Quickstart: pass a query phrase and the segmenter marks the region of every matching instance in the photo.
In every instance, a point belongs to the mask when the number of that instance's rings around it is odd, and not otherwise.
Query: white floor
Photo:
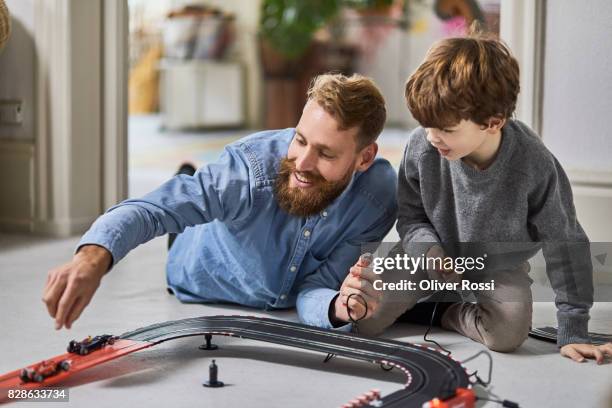
[[[80,407],[166,406],[281,407],[335,407],[372,388],[380,388],[384,394],[400,388],[403,376],[394,371],[388,373],[375,366],[339,358],[323,365],[324,355],[234,338],[214,338],[221,349],[214,352],[203,352],[196,349],[202,340],[198,338],[188,338],[170,342],[97,367],[70,381],[70,403],[57,405]],[[153,323],[195,316],[221,314],[249,314],[296,320],[294,311],[266,313],[234,307],[217,307],[181,304],[165,291],[165,238],[157,239],[138,248],[109,273],[92,302],[71,331],[56,331],[40,299],[48,270],[70,259],[78,238],[56,240],[0,234],[0,374],[63,352],[69,340],[105,333],[118,334]],[[494,364],[492,385],[487,391],[490,395],[519,402],[522,407],[612,407],[612,364],[598,366],[591,362],[578,364],[560,356],[555,345],[530,339],[514,354],[493,353]],[[143,147],[131,154],[130,195],[140,195],[167,178],[181,154],[170,154],[166,168],[155,172],[148,166],[146,147],[168,139],[159,134],[150,139],[132,138],[130,144]],[[433,337],[461,360],[484,348],[480,345],[453,333],[434,330]],[[590,330],[597,332],[612,332],[612,303],[597,303],[593,309]],[[422,342],[424,327],[402,325],[389,330],[388,337],[411,342]],[[535,303],[534,326],[555,325],[554,304]],[[221,389],[205,389],[200,384],[208,376],[208,366],[214,357],[219,365],[219,379],[231,385]],[[487,361],[480,358],[467,364],[468,369],[486,373]],[[199,135],[174,135],[187,151]],[[155,121],[144,121],[139,129],[149,126],[154,133]],[[219,141],[237,136],[228,133],[217,135]]]
[[[167,343],[100,366],[70,382],[70,406],[107,407],[125,406],[128,400],[132,406],[172,406],[281,407],[338,406],[370,388],[380,388],[385,394],[401,386],[402,376],[397,373],[385,373],[375,366],[341,359],[322,364],[323,355],[234,338],[214,338],[223,349],[207,353],[196,350],[202,339],[188,338]],[[118,334],[153,323],[202,315],[245,313],[294,320],[295,312],[261,313],[248,309],[181,304],[166,293],[164,275],[165,239],[157,239],[136,249],[107,276],[91,304],[71,330],[56,331],[40,299],[48,270],[69,259],[78,239],[50,240],[27,237],[0,235],[0,372],[6,372],[63,352],[69,340],[104,333]],[[554,345],[530,339],[514,354],[493,353],[494,366],[491,393],[521,403],[521,407],[612,407],[612,364],[598,366],[591,362],[578,364],[561,357]],[[434,338],[461,360],[481,350],[482,346],[453,333],[434,331]],[[607,332],[612,326],[612,303],[599,303],[594,307],[591,331]],[[206,389],[199,384],[206,378],[211,357],[215,357],[220,369],[219,378],[232,386],[221,389]],[[424,327],[401,325],[389,331],[388,337],[413,342],[421,342]],[[552,304],[535,304],[534,324],[538,326],[554,324],[554,309]],[[486,372],[486,360],[481,359],[468,363],[468,369]]]

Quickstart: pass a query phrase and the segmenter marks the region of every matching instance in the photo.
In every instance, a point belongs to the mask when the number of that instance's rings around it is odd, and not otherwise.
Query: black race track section
[[[459,362],[431,348],[413,344],[384,339],[372,338],[350,333],[317,328],[296,323],[272,319],[241,316],[205,316],[156,324],[123,334],[122,339],[151,342],[155,344],[182,337],[208,334],[233,336],[247,339],[256,340],[338,355],[353,359],[392,365],[404,372],[407,379],[405,388],[382,397],[376,405],[363,405],[383,407],[421,407],[423,403],[437,397],[446,389],[454,389],[458,387],[469,388],[470,384],[466,370]]]

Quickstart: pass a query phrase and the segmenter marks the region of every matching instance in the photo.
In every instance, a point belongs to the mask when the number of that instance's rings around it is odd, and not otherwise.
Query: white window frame
[[[500,38],[506,42],[519,62],[521,91],[518,97],[516,114],[517,118],[524,122],[541,135],[541,124],[543,73],[543,59],[545,24],[545,16],[546,0],[501,0],[500,15]]]

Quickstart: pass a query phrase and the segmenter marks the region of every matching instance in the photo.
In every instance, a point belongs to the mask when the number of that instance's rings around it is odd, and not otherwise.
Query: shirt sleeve
[[[536,190],[528,222],[535,238],[543,243],[543,252],[546,262],[546,271],[555,294],[555,303],[557,307],[558,333],[557,345],[561,346],[572,343],[589,343],[588,327],[589,311],[593,303],[593,273],[589,241],[576,217],[571,186],[565,173],[555,158],[553,169]]]
[[[370,230],[366,231],[356,238],[341,244],[335,249],[326,261],[314,272],[307,277],[298,289],[297,308],[298,316],[303,323],[323,328],[333,328],[343,331],[351,331],[353,325],[349,323],[339,327],[334,327],[330,321],[329,314],[331,303],[339,292],[341,285],[348,273],[350,267],[356,263],[361,253],[362,245],[369,243],[382,241],[394,224],[396,213],[395,209],[386,214],[374,224]]]
[[[400,165],[398,180],[398,200],[399,210],[397,226],[397,230],[401,240],[404,251],[411,256],[418,256],[425,252],[435,243],[439,243],[440,240],[426,213],[421,196],[420,183],[418,171],[418,165],[419,157],[415,157],[414,153],[410,151],[410,141],[406,147],[404,152],[404,156]]]
[[[248,217],[252,209],[255,184],[246,158],[236,145],[229,145],[225,150],[217,162],[201,167],[193,176],[177,175],[150,193],[139,199],[129,199],[109,209],[105,214],[98,218],[81,239],[77,248],[89,244],[102,246],[111,252],[114,265],[135,247],[156,237],[168,233],[179,233],[188,227],[217,220],[230,223],[237,222]]]

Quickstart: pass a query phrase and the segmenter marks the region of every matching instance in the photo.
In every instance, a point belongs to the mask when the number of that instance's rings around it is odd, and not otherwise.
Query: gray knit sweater
[[[576,218],[570,183],[560,164],[532,130],[519,121],[509,120],[502,130],[502,140],[496,159],[486,170],[476,170],[460,160],[450,161],[440,156],[436,149],[427,142],[425,129],[420,127],[411,132],[400,168],[398,185],[399,213],[397,228],[406,252],[418,257],[425,243],[453,243],[476,242],[495,247],[496,243],[514,243],[517,248],[513,262],[524,262],[542,247],[547,266],[547,274],[554,292],[559,327],[558,345],[589,342],[587,330],[590,309],[593,301],[592,267],[587,237]],[[525,252],[525,243],[533,247]],[[501,255],[497,264],[504,262]]]

